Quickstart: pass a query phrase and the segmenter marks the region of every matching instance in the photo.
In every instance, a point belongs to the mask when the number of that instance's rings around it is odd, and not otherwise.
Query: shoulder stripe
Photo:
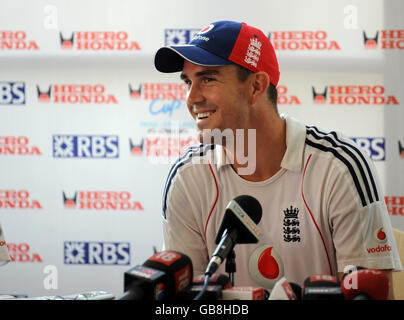
[[[351,144],[340,140],[335,132],[326,133],[322,132],[315,127],[307,127],[307,134],[306,143],[311,146],[323,151],[332,153],[332,154],[346,165],[352,177],[363,206],[367,206],[367,201],[359,179],[361,177],[365,189],[369,204],[375,201],[374,200],[370,186],[370,183],[372,185],[373,193],[377,202],[379,199],[375,183],[368,164],[361,151],[356,148],[353,143]],[[363,166],[357,155],[361,158],[366,168],[369,178],[367,177]],[[323,145],[325,141],[329,142],[331,146]],[[360,177],[356,174],[355,167],[359,171]],[[323,135],[325,136],[320,136],[319,134]]]
[[[213,150],[216,146],[212,144],[210,145],[206,145],[200,144],[200,145],[193,147],[188,148],[184,154],[179,158],[177,160],[171,168],[169,172],[165,186],[163,195],[162,212],[164,219],[166,219],[166,211],[167,205],[166,203],[168,191],[171,185],[172,180],[176,174],[179,168],[191,161],[193,157],[199,156],[201,157],[205,155],[209,150]]]
[[[378,192],[374,178],[368,163],[363,154],[355,144],[353,141],[350,143],[343,141],[338,137],[336,131],[329,132],[334,138],[337,141],[343,145],[344,145],[352,149],[362,160],[364,164],[369,177],[373,192],[376,201],[379,201],[379,197]],[[322,134],[326,135],[327,133],[322,132],[316,127],[312,127],[318,132]],[[367,178],[363,175],[361,176],[365,179]]]

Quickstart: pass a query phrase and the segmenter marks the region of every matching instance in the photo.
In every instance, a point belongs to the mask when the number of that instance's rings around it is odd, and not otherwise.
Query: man
[[[402,269],[380,185],[371,160],[350,140],[335,132],[324,132],[314,127],[305,126],[293,118],[278,114],[276,103],[276,88],[279,78],[278,62],[270,41],[261,31],[246,24],[228,21],[220,21],[211,24],[199,32],[188,45],[163,47],[158,50],[155,57],[155,67],[162,72],[181,72],[181,78],[188,88],[187,106],[196,123],[201,145],[188,150],[171,168],[165,188],[163,203],[163,228],[165,249],[177,250],[186,254],[193,260],[194,274],[203,273],[216,247],[215,240],[228,202],[240,195],[250,195],[258,199],[262,207],[262,218],[258,225],[262,231],[259,244],[235,245],[236,263],[235,285],[255,285],[257,281],[249,263],[254,251],[264,245],[272,246],[282,259],[286,278],[300,285],[309,275],[320,274],[342,276],[345,266],[352,265],[385,270],[391,281],[391,271]],[[257,261],[261,277],[270,279],[268,252],[263,249]],[[215,129],[233,133],[233,139],[219,138]],[[389,250],[374,250],[379,246]],[[224,273],[223,264],[218,272]],[[253,149],[255,154],[248,154]]]

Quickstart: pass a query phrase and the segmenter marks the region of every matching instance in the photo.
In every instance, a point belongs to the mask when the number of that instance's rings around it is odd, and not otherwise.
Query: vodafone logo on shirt
[[[373,236],[376,241],[376,242],[380,243],[378,246],[366,249],[369,255],[370,254],[375,254],[379,253],[390,252],[392,249],[392,247],[385,243],[387,242],[387,237],[383,229],[383,227],[379,227],[375,229]]]

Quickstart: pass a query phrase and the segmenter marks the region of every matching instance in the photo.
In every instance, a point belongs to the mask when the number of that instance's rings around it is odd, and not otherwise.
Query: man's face
[[[181,78],[187,86],[187,106],[190,113],[196,122],[197,127],[199,131],[199,138],[203,143],[204,130],[208,130],[218,129],[222,131],[226,129],[231,129],[234,133],[236,129],[246,129],[248,117],[248,80],[244,84],[238,79],[237,74],[236,67],[231,65],[214,67],[206,67],[193,64],[185,60],[183,69],[181,74]]]

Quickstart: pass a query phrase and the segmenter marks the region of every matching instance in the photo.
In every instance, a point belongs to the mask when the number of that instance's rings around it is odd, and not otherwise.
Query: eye
[[[203,83],[208,83],[216,80],[213,78],[205,77],[202,79]]]
[[[184,82],[188,89],[189,89],[192,83],[189,79],[185,79]]]

